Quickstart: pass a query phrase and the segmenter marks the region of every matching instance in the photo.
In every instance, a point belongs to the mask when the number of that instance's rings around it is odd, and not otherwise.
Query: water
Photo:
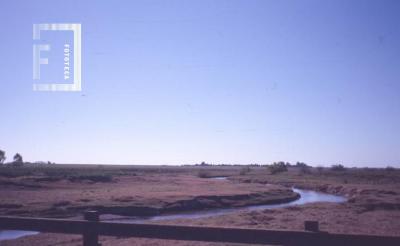
[[[127,217],[112,219],[114,221],[130,223],[140,223],[148,221],[175,220],[176,219],[196,219],[224,215],[241,211],[251,211],[268,209],[283,208],[298,205],[302,205],[310,203],[320,202],[341,203],[347,201],[345,197],[327,194],[319,192],[312,191],[293,188],[293,191],[300,194],[300,198],[294,201],[286,203],[269,205],[255,205],[238,208],[230,208],[214,209],[179,213],[145,217]]]
[[[310,203],[321,202],[340,203],[348,201],[345,197],[327,194],[319,192],[312,191],[293,188],[293,191],[300,194],[301,197],[297,200],[291,202],[279,204],[271,205],[256,205],[239,208],[234,208],[214,209],[198,211],[177,213],[175,214],[169,214],[156,216],[144,217],[126,217],[104,220],[102,221],[112,221],[130,223],[142,223],[148,221],[174,220],[177,219],[196,219],[224,215],[241,211],[251,211],[269,209],[281,208],[293,206],[298,205],[302,205]],[[29,235],[33,235],[38,234],[38,232],[26,231],[12,231],[8,230],[6,231],[0,231],[0,241],[3,240],[13,239]],[[227,177],[217,177],[213,179],[225,179]]]
[[[221,180],[225,180],[228,178],[224,176],[218,176],[216,177],[212,177],[208,179]]]
[[[40,232],[31,231],[27,231],[9,230],[5,230],[1,231],[0,229],[0,241],[5,240],[7,240],[19,238],[25,236],[31,235],[35,235],[39,233]]]

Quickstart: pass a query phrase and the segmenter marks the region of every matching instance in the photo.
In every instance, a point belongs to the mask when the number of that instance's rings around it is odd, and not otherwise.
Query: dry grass
[[[0,200],[2,205],[0,209],[1,213],[24,212],[30,215],[36,211],[44,211],[50,207],[55,211],[63,211],[69,207],[78,206],[133,204],[139,206],[156,207],[199,196],[221,196],[263,192],[268,187],[278,190],[293,186],[337,194],[346,195],[350,201],[343,204],[318,203],[281,209],[236,213],[222,216],[192,220],[181,220],[158,222],[162,223],[186,225],[226,226],[273,229],[303,229],[303,220],[318,220],[322,230],[341,233],[356,233],[400,236],[400,171],[394,168],[382,169],[359,169],[347,168],[338,172],[329,168],[308,168],[306,172],[300,167],[289,167],[287,172],[279,172],[272,175],[266,167],[254,167],[244,175],[240,175],[241,167],[144,167],[130,166],[124,167],[102,166],[100,174],[111,174],[114,181],[105,183],[82,180],[74,182],[64,178],[45,181],[46,178],[59,177],[56,170],[51,170],[48,177],[45,172],[39,173],[31,173],[23,175],[0,175]],[[82,245],[81,236],[74,236],[58,234],[41,234],[39,235],[1,243],[4,245]],[[102,245],[218,245],[232,245],[234,244],[189,242],[127,238],[100,237]],[[63,166],[67,173],[81,172],[79,168],[93,171],[101,168]],[[215,180],[198,177],[200,172],[206,172],[208,177],[229,176],[228,181]],[[267,187],[266,183],[274,185]]]

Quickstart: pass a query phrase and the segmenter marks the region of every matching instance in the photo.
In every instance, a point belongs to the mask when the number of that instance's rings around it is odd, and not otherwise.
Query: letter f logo
[[[40,78],[40,65],[47,64],[48,64],[48,59],[46,58],[41,58],[41,51],[49,51],[50,49],[50,45],[48,44],[42,45],[34,44],[33,47],[33,79],[35,80],[39,80]]]
[[[73,83],[65,83],[37,84],[33,84],[33,91],[81,91],[81,24],[65,24],[59,23],[57,24],[33,24],[33,40],[40,40],[40,35],[41,31],[73,31],[74,48],[73,49],[73,60],[74,66]],[[49,63],[48,58],[42,58],[41,54],[46,51],[50,51],[50,44],[33,44],[33,80],[40,80],[41,70],[41,65],[45,65]]]

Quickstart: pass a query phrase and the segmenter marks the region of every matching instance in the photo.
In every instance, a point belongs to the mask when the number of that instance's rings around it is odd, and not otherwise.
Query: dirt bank
[[[85,210],[94,209],[104,214],[113,214],[135,216],[155,215],[172,212],[218,208],[224,208],[263,204],[283,203],[297,199],[298,195],[290,189],[280,186],[266,186],[262,184],[246,184],[238,182],[200,178],[193,175],[150,174],[138,176],[126,176],[122,175],[114,178],[112,182],[73,182],[64,179],[48,181],[46,179],[33,177],[3,178],[0,181],[8,184],[0,187],[0,214],[10,215],[56,217],[68,217],[81,215]]]

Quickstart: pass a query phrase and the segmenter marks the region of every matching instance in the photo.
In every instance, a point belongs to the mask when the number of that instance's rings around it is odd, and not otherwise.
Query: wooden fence
[[[20,230],[56,233],[79,234],[83,235],[83,246],[98,246],[98,235],[125,237],[132,237],[194,241],[223,242],[253,244],[315,246],[359,246],[400,246],[400,237],[364,235],[334,234],[319,231],[318,222],[314,221],[305,221],[305,231],[269,230],[213,227],[184,226],[149,224],[138,224],[111,222],[100,222],[98,213],[94,211],[85,212],[85,220],[73,220],[57,219],[35,218],[16,217],[6,216],[0,217],[0,230]]]

